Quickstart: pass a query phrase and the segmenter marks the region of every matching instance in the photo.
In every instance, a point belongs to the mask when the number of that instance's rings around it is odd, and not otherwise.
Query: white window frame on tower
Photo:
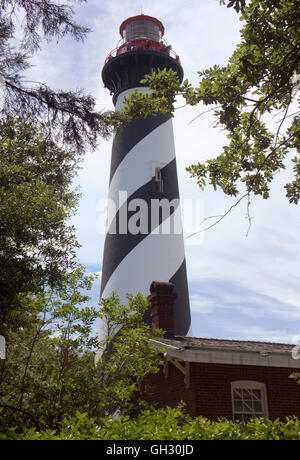
[[[156,167],[155,170],[155,181],[157,184],[157,191],[161,193],[163,192],[163,184],[161,168],[160,167]]]
[[[266,385],[263,383],[255,381],[233,381],[231,385],[232,409],[234,421],[243,421],[247,422],[250,418],[260,417],[265,419],[269,419],[268,409]]]
[[[163,193],[163,185],[162,170],[165,165],[166,167],[166,163],[151,161],[150,164],[151,171],[151,175],[157,185],[156,191],[160,193]]]

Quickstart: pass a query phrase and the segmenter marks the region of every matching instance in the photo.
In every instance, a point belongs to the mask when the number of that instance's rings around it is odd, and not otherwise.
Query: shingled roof
[[[233,351],[265,353],[290,354],[295,345],[291,344],[254,341],[233,340],[209,338],[204,338],[181,336],[175,336],[171,338],[158,338],[159,342],[164,343],[168,346],[175,347],[181,349],[192,349],[197,350],[197,349]]]

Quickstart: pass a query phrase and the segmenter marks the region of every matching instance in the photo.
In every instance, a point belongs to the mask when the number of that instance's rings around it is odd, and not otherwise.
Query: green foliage
[[[74,11],[71,5],[62,4],[53,2],[44,2],[33,0],[5,0],[0,3],[1,12],[1,16],[8,19],[13,23],[14,18],[18,18],[21,10],[24,14],[22,26],[22,31],[21,48],[33,51],[40,49],[42,38],[49,40],[54,37],[59,39],[69,34],[77,41],[83,40],[86,35],[90,30],[74,22]],[[87,0],[78,0],[82,2]],[[75,3],[72,0],[70,3]]]
[[[145,377],[149,374],[158,372],[161,361],[158,350],[151,340],[152,332],[142,321],[144,313],[148,306],[148,301],[140,295],[134,297],[129,295],[129,306],[123,306],[116,295],[104,300],[100,311],[89,305],[89,298],[86,294],[94,278],[90,276],[84,276],[82,268],[79,267],[68,275],[59,289],[47,290],[26,299],[27,321],[22,327],[7,330],[5,334],[7,345],[7,359],[0,362],[0,429],[9,433],[19,432],[23,428],[31,429],[28,436],[35,431],[46,430],[59,431],[63,418],[75,417],[77,412],[86,413],[89,418],[98,417],[105,414],[126,414],[144,407],[143,395],[146,390]],[[106,321],[109,333],[100,343],[95,336],[94,323],[99,316]],[[103,352],[95,366],[95,355],[100,346]]]
[[[236,423],[227,420],[211,421],[202,417],[191,418],[185,412],[182,404],[175,408],[151,409],[144,411],[135,418],[125,416],[117,418],[105,417],[96,420],[88,417],[86,413],[78,413],[72,418],[64,419],[61,430],[58,434],[51,430],[38,432],[32,428],[19,433],[12,429],[0,435],[0,440],[159,440],[268,440],[300,440],[300,421],[296,418],[288,418],[284,421],[276,420],[272,422],[259,419],[254,419],[246,423]]]
[[[215,126],[222,126],[227,132],[228,143],[223,147],[223,151],[212,160],[192,165],[187,169],[196,180],[201,189],[210,184],[216,189],[220,187],[225,194],[235,196],[243,190],[249,199],[250,193],[268,199],[270,192],[270,185],[276,173],[285,168],[288,153],[293,148],[297,153],[293,161],[294,179],[286,186],[286,195],[290,203],[298,204],[300,196],[300,171],[299,167],[300,135],[299,108],[296,104],[299,87],[300,60],[299,5],[298,0],[253,0],[247,1],[228,1],[227,7],[233,7],[241,14],[240,18],[243,23],[241,31],[241,41],[237,46],[227,65],[222,68],[216,65],[199,73],[200,81],[198,87],[193,87],[186,79],[181,86],[173,71],[164,70],[146,77],[145,80],[153,91],[153,96],[142,96],[135,93],[127,100],[126,113],[136,118],[160,112],[173,116],[175,110],[174,103],[178,95],[182,96],[188,105],[204,104],[214,110],[216,122]]]
[[[45,137],[75,150],[81,154],[88,148],[96,148],[99,137],[107,138],[124,118],[113,112],[100,112],[95,110],[96,102],[92,96],[86,94],[82,89],[70,90],[62,89],[55,91],[48,87],[46,82],[28,82],[24,77],[24,71],[30,67],[30,60],[35,52],[40,49],[44,40],[60,39],[68,35],[78,41],[83,41],[90,29],[75,22],[73,5],[83,0],[70,0],[66,2],[26,0],[1,0],[0,5],[0,71],[1,81],[5,86],[5,103],[2,111],[14,117],[31,118],[43,130]],[[20,28],[20,18],[22,18],[22,23]]]
[[[77,204],[78,195],[69,189],[77,170],[77,162],[74,152],[63,150],[43,138],[40,131],[33,122],[9,117],[0,120],[0,279],[0,328],[3,332],[7,325],[20,319],[22,298],[29,293],[36,293],[45,285],[52,287],[59,285],[65,277],[66,271],[74,267],[75,248],[78,247],[73,228],[68,221],[73,214]]]
[[[244,10],[246,5],[246,0],[229,0],[227,4],[227,8],[234,7],[237,13]],[[225,0],[220,0],[220,4],[225,4]]]
[[[17,330],[7,330],[5,334],[7,345],[7,359],[1,362],[0,375],[1,397],[0,402],[1,420],[0,425],[4,427],[21,426],[30,427],[34,424],[38,429],[50,427],[56,429],[64,416],[74,414],[78,410],[88,410],[92,416],[96,406],[98,380],[94,362],[94,352],[97,342],[93,335],[94,322],[99,312],[94,308],[86,305],[89,299],[85,292],[91,287],[92,278],[83,275],[83,269],[77,268],[74,272],[70,273],[58,291],[48,290],[26,299],[27,303],[27,324]]]
[[[145,380],[145,376],[158,372],[162,361],[156,345],[150,340],[153,335],[151,328],[143,320],[144,315],[149,307],[149,300],[138,293],[136,296],[128,295],[128,306],[120,305],[118,296],[114,293],[109,299],[103,299],[99,316],[106,329],[106,338],[99,345],[103,352],[98,362],[101,374],[101,402],[102,412],[129,412],[133,410],[137,411],[144,404],[143,395],[147,390]],[[162,331],[156,329],[155,336],[161,335]]]
[[[177,91],[180,91],[180,83],[176,72],[171,69],[168,70],[164,69],[157,72],[154,72],[150,75],[146,75],[144,79],[140,82],[154,90],[152,94],[147,93],[143,95],[137,89],[131,93],[129,97],[124,97],[124,108],[119,112],[125,116],[129,114],[132,118],[139,118],[146,117],[150,115],[156,115],[159,113],[163,113],[168,115],[172,115],[174,105]]]

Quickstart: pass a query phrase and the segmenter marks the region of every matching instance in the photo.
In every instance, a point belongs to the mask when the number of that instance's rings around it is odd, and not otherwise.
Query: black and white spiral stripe
[[[152,281],[171,281],[174,285],[174,291],[177,295],[174,314],[174,327],[176,335],[189,335],[191,323],[184,246],[182,233],[172,231],[168,234],[161,232],[162,226],[166,224],[168,219],[173,222],[175,216],[181,223],[180,206],[172,207],[168,216],[161,216],[156,229],[151,221],[151,201],[154,197],[153,192],[153,169],[157,164],[161,169],[164,187],[164,198],[170,200],[179,199],[179,195],[172,120],[162,115],[153,117],[131,121],[130,125],[122,131],[117,133],[113,141],[109,193],[109,199],[114,201],[116,205],[115,213],[110,219],[111,225],[118,229],[119,220],[125,206],[135,198],[143,199],[148,205],[149,214],[148,219],[148,232],[133,234],[107,231],[104,248],[101,288],[101,298],[106,298],[115,290],[118,294],[122,303],[126,303],[126,294],[140,292],[145,296],[149,295],[149,289]],[[126,191],[128,200],[119,205],[119,191]],[[129,91],[126,91],[119,96],[117,103],[117,109],[121,107],[123,98]],[[148,88],[139,88],[139,91],[148,91]],[[128,218],[135,212],[128,211]]]

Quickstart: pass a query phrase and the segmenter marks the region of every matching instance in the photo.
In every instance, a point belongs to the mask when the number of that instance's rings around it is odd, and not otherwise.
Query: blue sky
[[[251,206],[252,226],[247,237],[246,203],[242,202],[218,225],[194,238],[185,238],[186,255],[192,314],[193,336],[250,340],[262,340],[293,343],[300,338],[299,270],[300,266],[300,222],[299,207],[289,204],[284,195],[283,186],[290,177],[288,170],[276,178],[269,200],[254,199]],[[158,0],[88,0],[87,4],[80,4],[75,8],[78,21],[93,29],[84,43],[77,43],[67,38],[58,43],[45,44],[33,60],[34,66],[29,72],[33,80],[46,82],[54,88],[61,89],[83,88],[95,97],[99,110],[112,110],[113,106],[109,92],[102,87],[101,70],[106,56],[116,46],[119,39],[119,26],[124,19],[142,13],[160,18],[166,28],[165,39],[180,56],[186,78],[196,85],[198,79],[197,72],[215,64],[224,65],[238,42],[241,24],[234,10],[219,6],[219,0],[194,0],[162,2]],[[222,214],[236,201],[208,188],[202,193],[185,169],[189,165],[215,156],[226,141],[223,131],[212,127],[213,118],[211,114],[202,115],[194,120],[201,112],[203,107],[177,109],[174,121],[175,142],[181,199],[200,203],[199,221],[206,217]],[[100,142],[96,151],[86,155],[76,182],[81,188],[82,197],[77,214],[73,220],[81,247],[78,253],[78,260],[87,267],[87,271],[101,273],[102,256],[104,237],[100,230],[103,217],[102,204],[107,198],[110,161],[111,140]],[[94,284],[92,293],[94,300],[98,300],[100,282]],[[190,228],[185,228],[186,237],[191,233]]]

